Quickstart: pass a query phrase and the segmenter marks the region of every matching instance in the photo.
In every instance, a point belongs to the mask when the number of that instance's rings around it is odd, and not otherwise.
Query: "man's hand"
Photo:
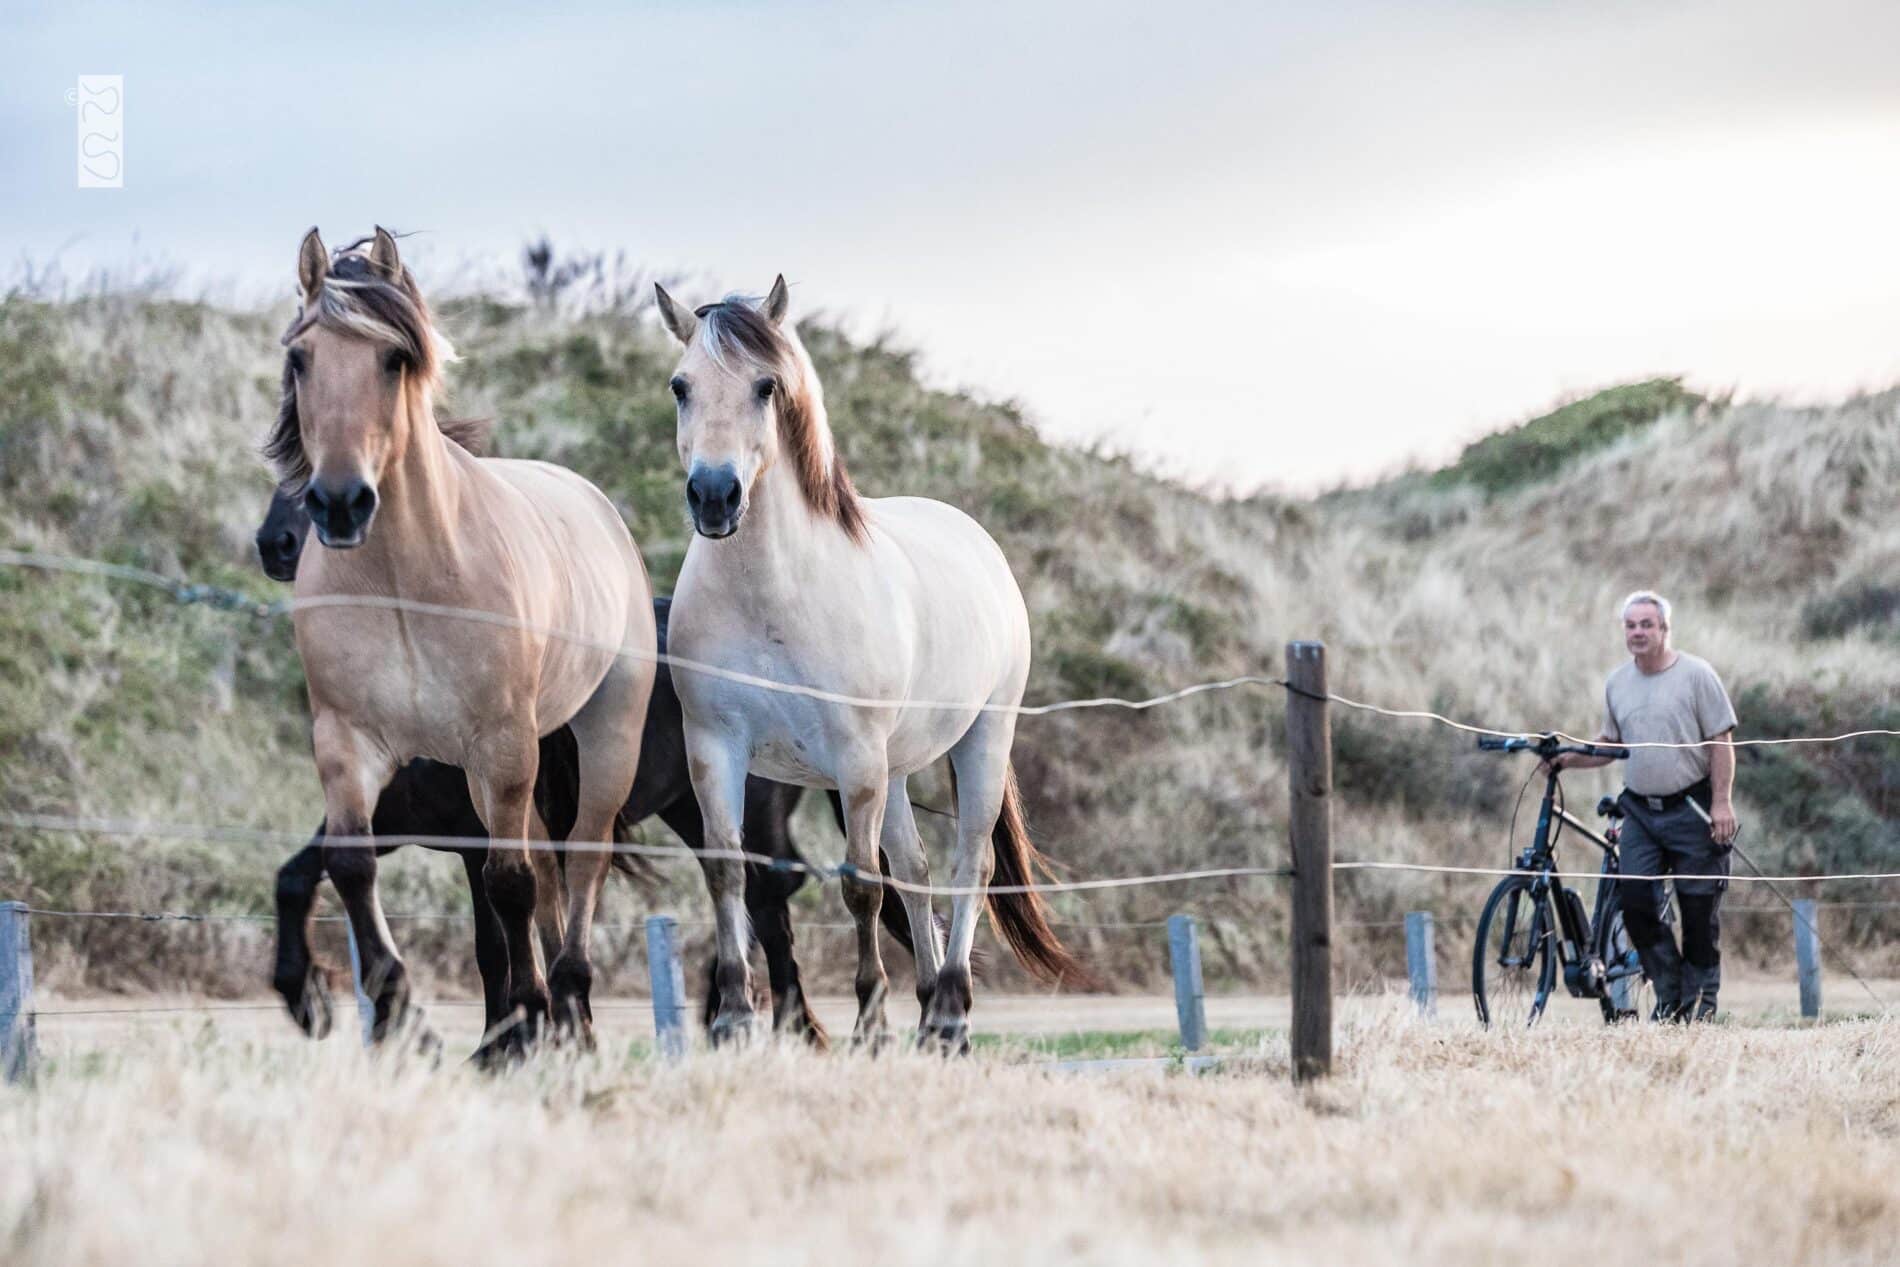
[[[1548,759],[1540,760],[1539,769],[1542,774],[1548,775],[1566,768],[1575,754],[1560,754]]]
[[[1734,841],[1738,831],[1738,823],[1731,801],[1724,800],[1715,804],[1710,815],[1710,826],[1713,839],[1718,844],[1729,847]]]

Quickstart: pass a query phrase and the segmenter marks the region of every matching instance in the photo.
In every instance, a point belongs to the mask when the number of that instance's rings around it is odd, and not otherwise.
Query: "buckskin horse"
[[[296,268],[303,303],[286,334],[280,414],[265,447],[282,487],[302,497],[321,548],[307,552],[297,573],[293,622],[313,715],[313,749],[326,804],[322,860],[348,913],[374,1009],[373,1035],[382,1039],[410,1010],[408,980],[377,899],[375,851],[359,839],[371,832],[378,795],[403,763],[421,756],[463,768],[489,841],[483,877],[509,963],[509,1009],[522,1021],[491,1040],[500,1052],[519,1051],[552,1017],[591,1036],[589,936],[613,827],[635,778],[657,647],[651,590],[640,554],[612,502],[581,476],[552,464],[479,457],[447,434],[433,404],[449,349],[391,235],[379,227],[370,240],[329,253],[314,228],[302,239]],[[542,737],[566,725],[575,739],[578,782],[575,818],[566,869],[567,911],[553,910],[561,880],[533,800]],[[536,924],[561,934],[544,982],[531,940]]]

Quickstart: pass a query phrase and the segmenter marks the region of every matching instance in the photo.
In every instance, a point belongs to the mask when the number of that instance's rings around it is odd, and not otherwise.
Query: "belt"
[[[1693,796],[1700,803],[1706,805],[1712,800],[1712,788],[1710,780],[1705,778],[1690,786],[1670,794],[1655,796],[1638,793],[1626,788],[1623,794],[1632,801],[1655,813],[1669,812],[1680,807]]]

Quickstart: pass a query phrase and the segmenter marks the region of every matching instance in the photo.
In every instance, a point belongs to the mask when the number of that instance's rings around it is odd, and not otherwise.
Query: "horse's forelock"
[[[855,541],[864,541],[866,531],[861,504],[832,437],[809,360],[791,337],[757,308],[757,300],[731,295],[725,301],[698,309],[700,343],[709,359],[728,373],[744,372],[733,360],[739,359],[777,376],[781,389],[777,410],[781,440],[791,457],[802,490],[815,513],[833,520]]]
[[[440,387],[443,362],[454,359],[453,347],[435,325],[429,308],[406,265],[393,278],[381,270],[362,249],[371,240],[366,238],[337,250],[314,302],[306,301],[280,340],[286,346],[312,325],[395,346],[410,360],[415,384],[433,389]],[[282,488],[294,492],[309,480],[310,470],[302,442],[294,379],[286,356],[278,416],[263,446],[264,455],[274,468]],[[448,439],[479,456],[488,450],[492,427],[486,419],[436,419],[438,428]]]

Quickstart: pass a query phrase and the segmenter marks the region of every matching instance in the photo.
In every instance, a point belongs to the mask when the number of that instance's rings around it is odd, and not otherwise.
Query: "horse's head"
[[[284,582],[295,581],[299,557],[312,522],[301,499],[280,489],[274,491],[267,514],[255,535],[255,542],[264,571],[273,579]]]
[[[781,443],[778,415],[805,392],[810,369],[780,329],[789,299],[782,275],[762,302],[734,296],[689,312],[656,283],[658,305],[663,321],[686,349],[669,383],[677,405],[679,454],[687,475],[686,497],[695,530],[709,538],[724,538],[737,530],[758,475],[778,459]]]
[[[283,340],[286,349],[281,416],[265,451],[276,462],[283,485],[299,492],[322,544],[333,549],[350,549],[364,542],[377,507],[379,481],[431,415],[427,394],[436,383],[444,348],[413,279],[399,259],[395,238],[379,227],[366,246],[357,242],[331,256],[313,227],[299,250],[298,277],[304,304]]]

